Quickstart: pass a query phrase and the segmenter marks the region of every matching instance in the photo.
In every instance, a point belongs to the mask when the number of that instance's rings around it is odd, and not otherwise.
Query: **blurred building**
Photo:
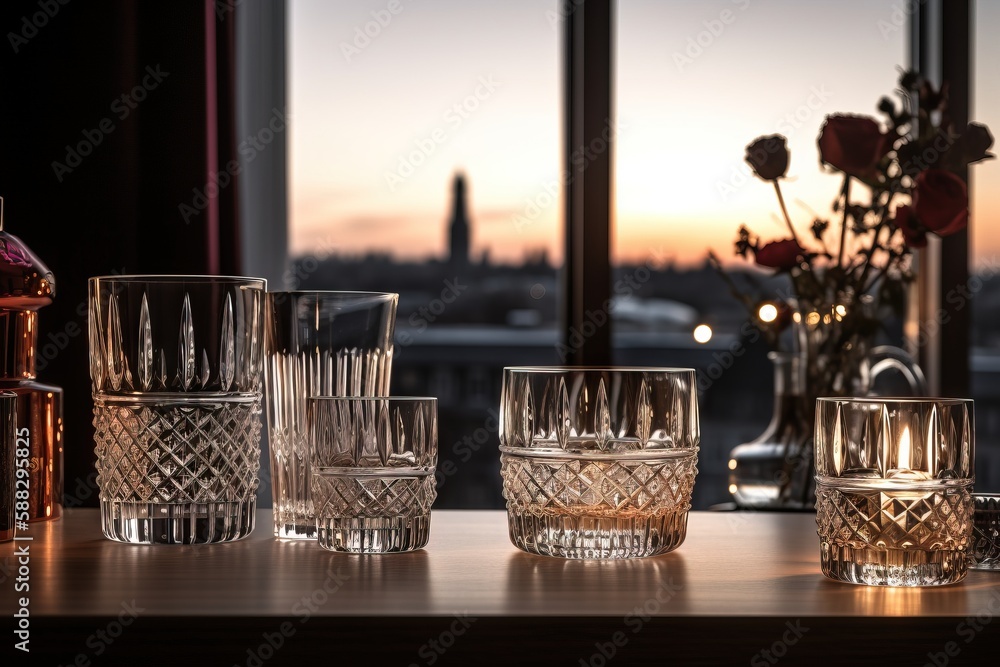
[[[453,183],[453,198],[451,208],[452,212],[448,225],[449,263],[454,266],[463,266],[469,264],[470,254],[470,225],[467,208],[466,197],[466,185],[464,175],[456,174]]]

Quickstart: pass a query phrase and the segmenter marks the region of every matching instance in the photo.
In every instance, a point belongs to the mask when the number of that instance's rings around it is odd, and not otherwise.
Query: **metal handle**
[[[878,375],[887,370],[895,370],[902,374],[908,383],[914,396],[922,396],[927,394],[927,385],[925,376],[916,361],[904,350],[894,346],[885,345],[873,348],[869,354],[871,383],[873,384]]]

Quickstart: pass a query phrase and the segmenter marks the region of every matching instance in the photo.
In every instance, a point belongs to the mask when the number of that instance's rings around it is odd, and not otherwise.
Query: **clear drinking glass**
[[[529,553],[570,558],[622,558],[651,556],[671,551],[684,542],[700,439],[695,371],[688,369],[660,369],[536,367],[504,369],[500,419],[501,467],[511,541]]]
[[[266,294],[265,385],[271,465],[274,533],[279,538],[316,539],[316,523],[310,486],[310,456],[306,426],[306,398],[313,396],[386,396],[389,392],[394,327],[398,295],[392,293],[332,292],[275,292]]]
[[[829,578],[850,583],[897,586],[923,586],[955,583],[965,578],[972,544],[974,440],[973,401],[962,399],[819,398],[817,402],[816,437],[817,518],[822,571]]]
[[[98,479],[103,531],[108,539],[133,543],[202,543],[232,541],[249,535],[254,526],[259,466],[264,279],[205,276],[108,276],[89,279],[89,337]]]
[[[308,399],[308,417],[311,452],[312,487],[319,544],[328,550],[355,553],[386,553],[412,551],[424,547],[429,539],[431,506],[436,496],[434,472],[437,458],[437,399],[418,397],[361,398],[347,397],[315,397]]]
[[[973,532],[973,543],[971,554],[970,567],[974,569],[1000,571],[1000,494],[974,493],[973,497],[974,505]]]

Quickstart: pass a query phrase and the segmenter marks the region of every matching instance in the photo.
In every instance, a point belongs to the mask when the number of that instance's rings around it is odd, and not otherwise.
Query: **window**
[[[560,26],[556,6],[523,0],[498,4],[438,0],[392,3],[383,0],[349,3],[297,0],[290,4],[290,107],[294,125],[290,143],[290,228],[292,264],[286,288],[371,290],[400,292],[392,393],[436,396],[439,400],[439,507],[497,507],[502,503],[497,457],[498,437],[495,419],[503,365],[557,363],[557,267],[561,261],[560,222]]]
[[[733,255],[737,229],[743,222],[765,239],[785,237],[773,189],[750,173],[744,161],[744,147],[760,135],[778,133],[787,136],[791,156],[788,177],[783,186],[792,219],[805,234],[817,212],[826,216],[840,186],[840,178],[820,171],[816,140],[826,114],[843,112],[875,115],[877,100],[895,88],[899,66],[906,65],[905,26],[894,14],[895,2],[750,3],[739,0],[705,2],[622,0],[618,6],[616,109],[619,131],[616,151],[614,265],[621,306],[614,310],[614,359],[621,364],[695,365],[704,381],[701,397],[702,439],[695,507],[701,508],[730,499],[726,486],[730,449],[761,434],[770,416],[772,371],[762,341],[735,357],[728,349],[739,342],[747,314],[705,262],[708,249],[735,268],[749,265]],[[692,334],[697,325],[711,326],[712,339],[699,344]]]
[[[738,225],[745,222],[764,238],[781,237],[773,190],[750,175],[743,161],[744,147],[761,134],[787,135],[792,158],[785,191],[792,218],[803,228],[817,213],[827,214],[840,183],[819,170],[815,138],[827,113],[875,114],[877,100],[895,87],[899,68],[942,41],[928,32],[907,39],[916,20],[897,0],[797,3],[624,0],[614,4],[614,49],[608,59],[598,53],[600,26],[584,39],[578,21],[583,5],[519,1],[497,4],[434,0],[413,4],[369,1],[344,5],[298,0],[290,4],[291,193],[290,222],[293,266],[287,287],[400,291],[394,392],[440,396],[442,467],[459,471],[442,479],[440,507],[499,506],[495,415],[503,365],[565,363],[555,344],[567,341],[589,306],[604,299],[580,277],[610,271],[609,292],[614,299],[610,347],[594,355],[621,364],[696,366],[703,372],[724,368],[701,396],[703,441],[696,509],[729,499],[724,481],[729,450],[761,432],[770,411],[771,368],[761,343],[735,358],[728,353],[747,318],[704,260],[709,249],[730,262]],[[583,229],[593,233],[602,199],[568,193],[560,178],[578,138],[580,114],[595,128],[587,94],[612,109],[602,128],[613,138],[610,221],[612,255],[602,257],[601,241],[576,243],[578,210],[590,205]],[[977,300],[972,365],[977,393],[994,366],[989,306],[994,284],[988,281]],[[991,201],[985,187],[974,190],[976,267],[1000,253],[985,222]],[[988,34],[994,9],[979,2],[978,61],[993,62]],[[976,119],[991,123],[984,111],[994,107],[985,66],[978,70]],[[916,11],[941,25],[939,1],[931,0]],[[565,51],[575,53],[587,92],[579,96],[579,70],[564,66]],[[1000,166],[978,166],[976,182],[989,183]],[[611,97],[601,92],[602,76],[610,82]],[[605,345],[597,335],[585,347]]]
[[[976,468],[977,484],[987,489],[1000,485],[1000,451],[993,445],[1000,436],[1000,305],[1000,240],[996,233],[1000,213],[1000,162],[992,160],[976,164],[970,171],[970,182],[972,187],[971,218],[973,263],[968,282],[957,295],[962,300],[971,295],[972,318],[970,363],[971,371],[971,395],[975,400],[977,436]],[[990,30],[1000,24],[1000,7],[988,2],[977,2],[975,6],[975,27],[973,37],[974,89],[972,119],[988,126],[995,134],[1000,126],[1000,87],[990,73],[990,65],[1000,57],[1000,48]]]

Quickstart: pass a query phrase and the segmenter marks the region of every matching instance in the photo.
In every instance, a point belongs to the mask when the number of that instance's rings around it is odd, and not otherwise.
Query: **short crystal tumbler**
[[[308,399],[308,421],[311,446],[312,488],[319,545],[328,550],[363,554],[404,552],[419,549],[426,545],[430,533],[431,506],[436,496],[435,471],[437,456],[437,421],[436,398],[392,397],[388,398],[316,397]]]
[[[235,540],[249,535],[254,527],[260,456],[264,280],[250,278],[202,276],[108,276],[89,279],[89,336],[97,467],[103,532],[108,539],[139,544],[209,543]]]
[[[694,481],[700,436],[695,371],[688,369],[660,369],[536,367],[504,369],[500,423],[502,488],[507,504],[510,538],[514,545],[530,553],[568,558],[625,558],[651,556],[674,550],[684,541]]]
[[[1000,494],[974,493],[973,497],[974,505],[973,532],[973,543],[971,554],[970,568],[980,570],[1000,571]]]
[[[956,583],[966,576],[972,543],[974,444],[973,401],[960,399],[819,398],[817,404],[815,431],[817,518],[822,573],[829,578],[847,583],[896,586],[929,586]]]
[[[312,396],[387,396],[389,389],[395,319],[398,295],[393,293],[346,292],[275,292],[266,294],[265,389],[268,420],[274,527],[275,537],[316,539],[316,523],[310,481],[310,465],[305,401]]]

